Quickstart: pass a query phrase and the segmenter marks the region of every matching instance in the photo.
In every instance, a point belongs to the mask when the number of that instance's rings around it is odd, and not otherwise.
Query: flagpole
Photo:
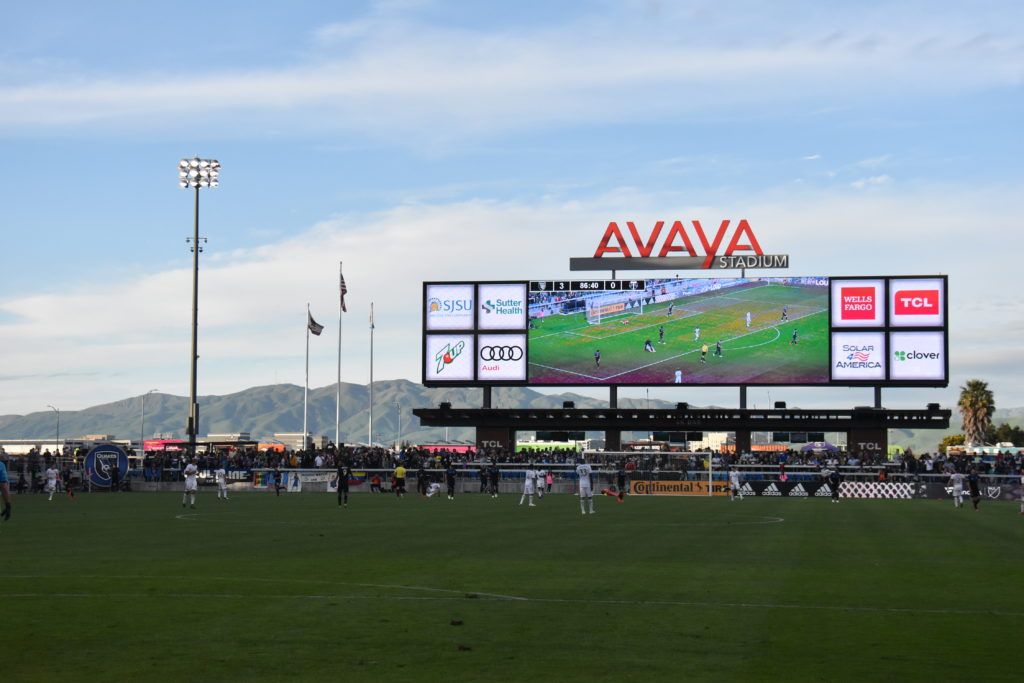
[[[307,303],[306,347],[305,368],[304,402],[303,417],[303,445],[302,450],[305,451],[308,445],[307,438],[308,430],[307,426],[308,414],[308,390],[309,358],[309,346],[310,326],[309,322],[311,318],[309,303]]]
[[[371,301],[370,322],[370,370],[369,393],[369,447],[372,448],[373,442],[373,406],[374,400],[373,377],[373,371],[374,357],[373,353],[374,331],[374,305]]]
[[[341,388],[341,359],[342,337],[342,311],[344,292],[344,281],[342,269],[342,262],[339,260],[339,287],[340,293],[338,327],[337,372],[336,407],[336,415],[335,446],[340,449],[341,444],[340,437],[340,410]]]

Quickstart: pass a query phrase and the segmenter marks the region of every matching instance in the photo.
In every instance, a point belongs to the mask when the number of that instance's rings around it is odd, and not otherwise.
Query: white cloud
[[[327,330],[311,342],[311,386],[333,383],[336,367],[338,261],[344,261],[350,312],[344,316],[343,380],[364,383],[368,380],[369,302],[376,306],[376,378],[418,378],[421,283],[426,280],[552,279],[566,276],[569,256],[591,256],[609,219],[649,226],[658,220],[701,220],[707,225],[725,219],[748,218],[765,252],[791,254],[791,275],[949,273],[954,386],[978,372],[991,382],[1001,405],[1024,405],[1024,370],[1006,361],[996,373],[989,359],[1009,360],[1017,355],[1024,314],[998,274],[1013,271],[1017,250],[1006,248],[1003,232],[978,230],[977,225],[994,225],[1024,209],[1018,196],[1010,192],[969,193],[962,188],[934,187],[903,195],[780,190],[780,198],[767,194],[729,206],[693,205],[667,194],[654,195],[628,188],[579,201],[502,202],[485,200],[400,206],[368,216],[350,216],[323,222],[288,240],[230,253],[206,252],[200,273],[200,393],[225,393],[276,381],[302,384],[306,302]],[[0,301],[0,311],[12,314],[13,321],[0,327],[0,354],[5,360],[0,386],[0,414],[60,400],[62,409],[78,408],[138,394],[153,387],[183,396],[187,391],[191,284],[189,268],[154,273],[132,281],[83,282],[66,294]],[[893,390],[893,403],[909,393]]]
[[[287,131],[346,129],[413,140],[452,140],[547,124],[662,120],[740,110],[754,103],[771,103],[776,116],[827,100],[890,101],[927,94],[949,95],[1018,84],[1024,71],[1024,55],[1005,42],[991,41],[965,50],[943,41],[921,51],[922,35],[901,29],[871,39],[871,49],[865,49],[865,35],[821,42],[833,29],[801,22],[808,40],[777,43],[715,40],[736,30],[727,15],[704,18],[705,37],[688,17],[668,13],[666,25],[627,21],[613,13],[554,27],[520,31],[452,29],[419,22],[387,3],[363,17],[318,28],[312,38],[321,48],[306,62],[256,70],[125,72],[98,77],[72,73],[26,84],[0,87],[0,124],[13,131],[60,128],[102,123],[113,129],[179,127],[182,115],[202,116],[208,133],[245,129],[282,131],[281,118],[287,116]],[[959,28],[962,43],[975,34]]]
[[[816,154],[812,154],[808,155],[802,157],[803,160],[817,160],[821,158],[820,154],[814,153]]]
[[[869,186],[887,184],[893,179],[887,175],[883,174],[876,176],[868,177],[859,179],[850,183],[851,187],[862,189]]]

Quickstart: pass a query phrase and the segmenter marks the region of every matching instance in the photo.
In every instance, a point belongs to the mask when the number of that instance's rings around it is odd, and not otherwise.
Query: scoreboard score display
[[[948,386],[947,281],[946,276],[880,276],[876,277],[775,277],[473,282],[426,282],[423,291],[423,383],[427,386],[613,386],[689,385],[694,386]]]

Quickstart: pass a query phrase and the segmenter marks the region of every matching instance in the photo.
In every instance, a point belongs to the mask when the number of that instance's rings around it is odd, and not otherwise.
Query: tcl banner
[[[890,310],[889,325],[895,327],[924,326],[943,326],[945,322],[945,280],[940,278],[900,279],[890,279]]]

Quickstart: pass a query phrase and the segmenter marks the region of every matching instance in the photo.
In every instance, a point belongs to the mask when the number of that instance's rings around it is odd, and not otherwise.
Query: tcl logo
[[[841,305],[840,320],[870,320],[876,318],[876,289],[872,287],[841,287]]]
[[[894,311],[895,315],[935,315],[939,313],[939,290],[906,290],[896,292]]]

